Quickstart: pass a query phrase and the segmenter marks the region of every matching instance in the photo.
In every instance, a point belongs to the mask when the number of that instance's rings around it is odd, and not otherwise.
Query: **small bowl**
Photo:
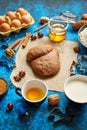
[[[83,30],[86,29],[87,29],[87,24],[84,25],[79,29],[78,34],[78,38],[80,42],[83,46],[87,48],[87,40],[86,43],[82,37],[84,37],[85,34],[87,38],[87,33],[83,34],[82,33]]]
[[[37,103],[40,103],[45,100],[45,99],[47,96],[48,92],[48,88],[46,84],[41,80],[36,79],[32,79],[27,81],[26,81],[22,87],[20,90],[20,88],[16,88],[16,93],[20,96],[21,96],[27,101],[30,103],[35,103],[33,104]]]
[[[87,76],[79,75],[76,75],[72,76],[67,79],[66,80],[64,84],[64,91],[66,96],[72,101],[78,103],[87,103]]]
[[[1,97],[2,99],[3,95],[4,97],[7,92],[8,88],[8,84],[6,80],[2,78],[0,78],[0,99]]]

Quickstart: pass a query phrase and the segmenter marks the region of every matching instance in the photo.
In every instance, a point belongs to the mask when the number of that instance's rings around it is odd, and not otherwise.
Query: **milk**
[[[81,80],[75,79],[70,81],[69,81],[66,86],[65,91],[66,95],[72,100],[77,102],[81,102],[82,103],[87,102],[87,81],[85,80],[83,80],[79,79]]]

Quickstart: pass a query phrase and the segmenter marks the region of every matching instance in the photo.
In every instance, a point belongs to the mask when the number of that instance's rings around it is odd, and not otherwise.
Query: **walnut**
[[[80,48],[78,47],[74,47],[73,49],[75,53],[78,53],[80,50]]]
[[[49,105],[53,105],[54,106],[58,104],[60,100],[60,98],[57,94],[53,94],[49,96],[48,97],[48,101]]]
[[[81,20],[82,19],[83,20],[87,20],[87,14],[82,14]]]
[[[22,78],[18,75],[13,77],[16,82],[19,82],[21,79]]]
[[[25,75],[25,71],[20,71],[19,74],[19,75],[22,79]]]
[[[77,22],[72,24],[73,30],[74,30],[78,31],[83,25],[87,24],[87,20],[79,20],[81,21],[77,21]]]

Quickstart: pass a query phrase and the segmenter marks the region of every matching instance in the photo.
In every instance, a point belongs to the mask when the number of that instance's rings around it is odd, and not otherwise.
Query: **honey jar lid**
[[[68,18],[70,21],[70,19],[76,21],[78,18],[78,16],[74,13],[71,11],[63,11],[65,12],[61,12],[61,14],[64,18]]]

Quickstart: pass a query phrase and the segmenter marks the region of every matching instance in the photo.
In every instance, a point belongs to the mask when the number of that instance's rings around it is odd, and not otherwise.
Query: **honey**
[[[34,88],[29,89],[26,93],[26,98],[29,100],[33,101],[37,101],[43,98],[45,94],[42,89],[33,87]]]
[[[52,25],[50,30],[49,31],[49,37],[51,41],[55,42],[59,42],[63,41],[66,37],[66,35],[65,26],[62,24],[55,24],[53,25]]]

